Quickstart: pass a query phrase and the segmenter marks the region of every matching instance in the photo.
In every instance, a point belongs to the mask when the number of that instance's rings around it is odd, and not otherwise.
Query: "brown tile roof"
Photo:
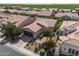
[[[69,39],[63,42],[63,43],[71,45],[78,47],[79,47],[79,40],[71,38],[69,38]]]
[[[40,12],[36,15],[45,16],[52,16],[50,15],[54,12],[52,11],[38,11]]]
[[[42,28],[41,26],[45,26],[45,27],[54,27],[55,26],[56,20],[53,19],[41,18],[40,17],[36,17],[37,20],[31,24],[29,25],[24,27],[25,30],[27,31],[27,29],[30,29],[32,32],[36,32]],[[40,26],[40,25],[42,25]]]
[[[45,21],[40,21],[36,20],[35,22],[29,25],[24,27],[24,28],[27,32],[27,29],[31,30],[32,32],[36,32],[40,30],[42,27],[39,25],[37,24],[40,24],[44,26],[48,27],[48,26]]]
[[[3,24],[7,24],[7,22],[13,22],[11,23],[16,22],[17,22],[16,25],[17,26],[18,26],[22,25],[25,21],[27,26],[28,25],[35,21],[32,17],[27,16],[15,15],[7,15],[3,16],[2,14],[2,19],[0,19],[0,20],[4,20],[3,23]]]

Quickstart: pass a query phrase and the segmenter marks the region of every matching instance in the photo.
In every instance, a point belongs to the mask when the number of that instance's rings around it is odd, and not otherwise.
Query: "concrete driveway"
[[[0,45],[0,56],[23,56],[25,55],[12,49],[4,45]]]

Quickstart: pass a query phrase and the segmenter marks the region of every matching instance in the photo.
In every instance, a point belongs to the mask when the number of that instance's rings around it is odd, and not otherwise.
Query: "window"
[[[71,49],[70,47],[68,52],[71,53],[72,50]]]
[[[76,51],[76,55],[78,55],[78,51]]]
[[[75,52],[74,48],[72,51],[72,54],[76,53]]]
[[[66,50],[66,48],[63,49]]]

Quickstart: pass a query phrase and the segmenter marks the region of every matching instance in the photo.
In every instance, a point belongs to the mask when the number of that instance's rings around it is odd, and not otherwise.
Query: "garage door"
[[[32,32],[24,31],[24,33],[25,35],[33,37],[33,33]]]

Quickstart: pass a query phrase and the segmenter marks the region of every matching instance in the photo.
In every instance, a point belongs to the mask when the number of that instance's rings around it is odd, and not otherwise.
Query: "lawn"
[[[0,7],[9,6],[17,6],[24,7],[25,9],[25,7],[38,8],[61,8],[70,9],[79,8],[79,4],[64,4],[56,5],[58,4],[46,5],[32,5],[20,4],[12,4],[14,5],[10,4],[0,4]]]

